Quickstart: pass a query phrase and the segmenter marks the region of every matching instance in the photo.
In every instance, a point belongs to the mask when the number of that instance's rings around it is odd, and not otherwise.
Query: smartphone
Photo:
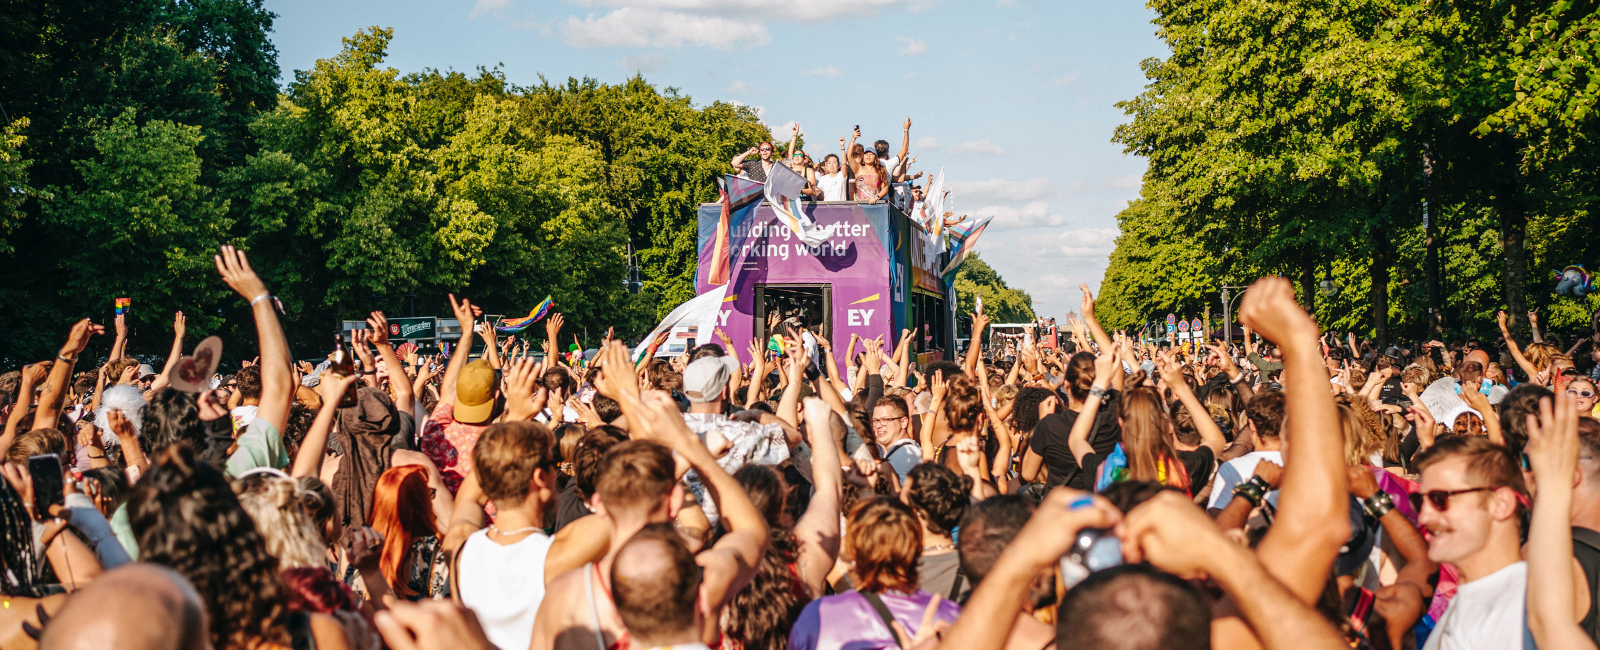
[[[1074,544],[1068,552],[1059,559],[1059,567],[1065,588],[1070,589],[1094,572],[1120,565],[1123,561],[1120,540],[1108,529],[1085,529],[1080,531]]]
[[[860,130],[860,128],[858,124],[854,126],[854,130],[855,132],[859,132]]]
[[[41,518],[49,516],[49,507],[53,505],[64,505],[63,480],[63,469],[59,456],[53,453],[31,456],[28,460],[28,467],[32,480],[35,504],[35,511]]]

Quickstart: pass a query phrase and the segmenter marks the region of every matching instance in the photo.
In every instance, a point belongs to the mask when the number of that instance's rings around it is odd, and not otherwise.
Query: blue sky
[[[1138,62],[1167,52],[1155,35],[1151,12],[1139,2],[1059,0],[442,0],[267,0],[266,7],[278,14],[273,37],[285,78],[340,50],[340,38],[375,24],[396,30],[387,63],[406,73],[428,67],[466,71],[499,64],[511,82],[521,84],[586,76],[617,83],[638,71],[658,87],[675,86],[702,105],[721,99],[757,106],[765,122],[787,133],[790,122],[798,122],[813,154],[836,150],[838,139],[859,123],[866,141],[885,139],[898,151],[904,119],[912,118],[913,171],[944,172],[953,183],[956,213],[997,216],[977,248],[1011,285],[1029,291],[1040,314],[1058,316],[1078,309],[1082,281],[1097,289],[1117,234],[1114,216],[1137,192],[1145,163],[1109,141],[1116,126],[1127,119],[1113,103],[1136,96],[1145,84]]]

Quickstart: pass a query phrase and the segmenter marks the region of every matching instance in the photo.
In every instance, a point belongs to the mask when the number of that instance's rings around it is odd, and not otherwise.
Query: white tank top
[[[457,581],[462,602],[474,611],[489,640],[498,648],[526,648],[530,645],[534,622],[545,592],[545,562],[554,539],[538,531],[514,544],[503,546],[488,539],[486,529],[471,534],[460,550]]]
[[[825,174],[817,174],[816,179],[817,186],[823,191],[822,201],[847,201],[845,191],[845,174],[841,171],[830,176]]]

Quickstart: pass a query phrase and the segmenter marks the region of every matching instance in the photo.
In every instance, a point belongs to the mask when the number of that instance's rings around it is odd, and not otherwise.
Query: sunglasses
[[[1433,505],[1434,509],[1439,512],[1444,512],[1448,510],[1450,498],[1457,495],[1485,491],[1495,491],[1495,487],[1480,487],[1452,491],[1438,490],[1421,493],[1410,494],[1409,499],[1414,510],[1421,512],[1424,498]]]
[[[1569,388],[1566,392],[1569,395],[1581,398],[1592,398],[1597,394],[1593,391],[1584,389]]]

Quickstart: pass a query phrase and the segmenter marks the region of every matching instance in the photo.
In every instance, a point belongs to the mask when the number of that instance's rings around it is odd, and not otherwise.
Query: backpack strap
[[[894,620],[892,615],[877,593],[869,591],[861,591],[860,594],[865,597],[876,612],[883,621],[888,629],[891,637],[895,640],[896,645],[903,650],[907,650],[901,643],[899,635],[895,633],[893,625]]]
[[[965,579],[963,572],[958,568],[949,593],[945,599],[952,602],[960,602],[958,598],[964,585]]]

